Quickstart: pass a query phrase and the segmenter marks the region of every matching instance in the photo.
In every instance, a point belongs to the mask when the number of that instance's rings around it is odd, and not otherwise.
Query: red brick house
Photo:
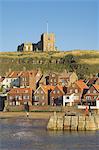
[[[56,73],[50,73],[49,76],[49,85],[56,86],[58,83],[58,74]]]
[[[75,93],[75,99],[76,97],[75,102],[76,103],[81,103],[82,97],[85,91],[86,91],[90,88],[82,81],[84,80],[79,80],[75,82],[76,83],[71,86],[67,88],[67,95],[71,95],[71,94]]]
[[[99,85],[93,84],[87,91],[85,95],[84,94],[84,99],[85,103],[89,103],[91,105],[95,105],[96,104],[96,100],[99,96]]]
[[[33,90],[30,88],[12,88],[8,93],[7,97],[8,103],[8,105],[14,106],[17,105],[24,105],[25,103],[29,103],[27,104],[32,105],[32,100]]]
[[[29,88],[29,87],[35,90],[36,88],[36,78],[37,70],[33,70],[31,71],[22,71],[22,73],[20,75],[20,87],[27,88],[25,87]]]
[[[55,86],[46,85],[42,85],[38,87],[34,93],[33,104],[34,105],[49,105],[50,103],[50,93],[52,89],[53,91],[54,87]]]
[[[63,87],[58,85],[57,86],[56,85],[52,91],[51,90],[50,97],[50,104],[53,105],[62,105],[63,97],[64,93],[65,94],[63,90]]]

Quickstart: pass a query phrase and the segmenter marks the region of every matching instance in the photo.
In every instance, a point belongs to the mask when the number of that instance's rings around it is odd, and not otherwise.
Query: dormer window
[[[88,90],[88,94],[90,94],[90,90]]]

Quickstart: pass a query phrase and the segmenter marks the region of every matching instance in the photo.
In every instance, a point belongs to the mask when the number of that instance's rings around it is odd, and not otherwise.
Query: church
[[[46,52],[52,51],[56,51],[55,44],[55,37],[54,33],[43,33],[41,36],[41,37],[40,41],[36,43],[32,43],[28,42],[29,43],[23,43],[17,47],[17,51],[20,52],[31,52],[32,51],[37,52],[38,51],[43,52],[47,51]]]

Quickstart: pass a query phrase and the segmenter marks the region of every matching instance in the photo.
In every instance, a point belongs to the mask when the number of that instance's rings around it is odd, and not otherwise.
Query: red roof
[[[6,77],[1,77],[0,80],[1,83],[5,78]]]
[[[20,76],[23,77],[28,77],[32,75],[36,75],[37,74],[37,70],[32,70],[30,71],[13,71],[8,74],[7,77],[12,78],[16,78]]]
[[[63,88],[63,86],[56,85],[53,90],[55,90],[57,88],[63,93],[64,93]]]
[[[14,71],[10,72],[7,76],[9,78],[17,78],[19,75],[20,71]],[[22,73],[22,72],[21,71],[21,73]]]
[[[99,85],[93,84],[95,85],[93,85],[95,89],[99,92]]]
[[[84,80],[78,80],[76,83],[76,84],[81,90],[88,89],[90,88],[82,81]]]
[[[48,85],[43,85],[41,86],[47,94],[48,90],[53,90],[54,88],[54,86]]]
[[[32,93],[32,88],[13,88],[9,91],[10,95],[12,92],[13,94],[20,93]]]

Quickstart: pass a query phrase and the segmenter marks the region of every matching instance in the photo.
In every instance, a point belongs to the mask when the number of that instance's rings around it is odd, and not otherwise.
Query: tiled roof
[[[63,93],[64,93],[63,88],[62,86],[56,85],[53,90],[55,90],[57,88]]]
[[[19,75],[20,71],[12,71],[14,72],[10,72],[7,76],[9,78],[17,78]]]
[[[12,88],[9,92],[10,93],[14,93],[12,94],[19,93],[32,93],[32,88]]]
[[[39,88],[42,88],[46,94],[48,94],[48,90],[53,90],[54,88],[54,86],[46,85],[42,85],[38,87],[34,93],[35,95],[36,91],[38,91]]]
[[[56,85],[56,87],[57,87],[61,90],[63,91],[63,86]]]
[[[0,80],[1,83],[5,78],[6,77],[1,77]]]
[[[88,85],[96,84],[94,83],[96,82],[98,78],[96,77],[94,77],[90,79],[89,80],[87,84]]]
[[[37,74],[37,70],[34,70],[30,71],[23,71],[21,75],[19,76],[24,77],[28,77],[32,75],[36,75]]]
[[[36,75],[37,74],[37,70],[32,70],[30,71],[14,71],[10,72],[7,76],[9,78],[16,78],[21,76],[22,77],[28,77],[32,75]]]
[[[90,88],[82,81],[84,80],[78,80],[76,83],[76,84],[81,90],[88,89]]]
[[[93,84],[94,88],[99,92],[99,85]]]
[[[41,86],[47,94],[48,90],[53,90],[54,88],[54,86],[47,85],[43,85]]]

